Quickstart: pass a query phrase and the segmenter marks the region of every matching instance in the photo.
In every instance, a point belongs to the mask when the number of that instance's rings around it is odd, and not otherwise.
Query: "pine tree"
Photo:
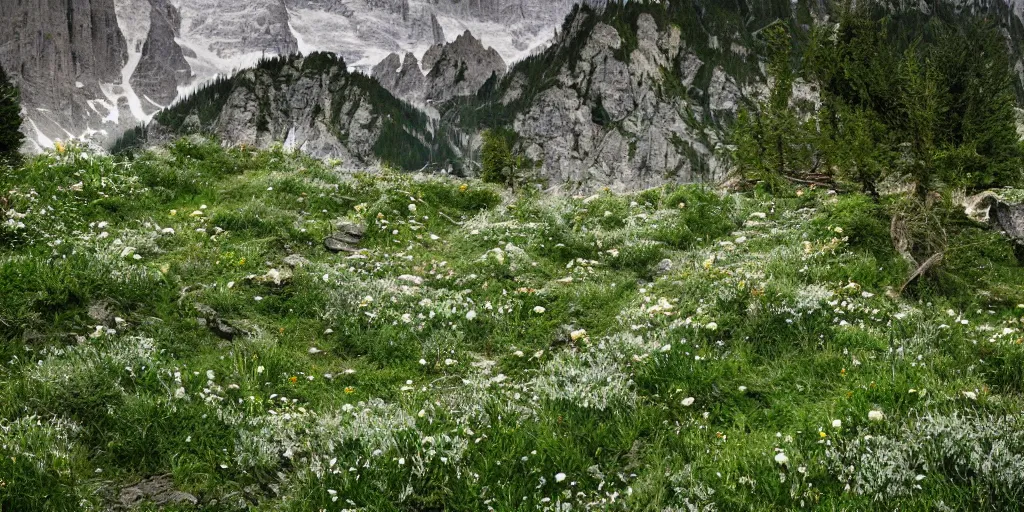
[[[20,130],[22,121],[21,117],[20,96],[19,91],[9,78],[0,65],[0,165],[15,165],[21,161],[20,151],[25,137]]]
[[[772,191],[786,186],[786,180],[808,172],[812,166],[811,144],[814,130],[810,123],[800,119],[797,112],[789,106],[795,77],[791,61],[792,44],[790,34],[784,25],[778,24],[763,30],[768,53],[767,71],[771,86],[767,98],[757,103],[754,109],[741,111],[733,135],[736,150],[734,156],[738,170],[745,178],[761,182]]]

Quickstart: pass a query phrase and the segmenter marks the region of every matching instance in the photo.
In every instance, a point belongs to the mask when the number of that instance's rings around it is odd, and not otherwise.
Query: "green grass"
[[[885,203],[809,190],[799,197],[775,197],[672,186],[632,194],[571,198],[507,192],[479,182],[388,172],[344,175],[325,163],[278,151],[260,152],[192,139],[125,161],[70,152],[40,156],[1,179],[7,204],[0,235],[0,510],[104,510],[116,503],[121,488],[153,475],[170,474],[176,487],[197,497],[202,510],[768,510],[788,509],[1015,510],[1024,492],[1024,432],[1022,428],[1024,276],[1008,244],[978,228],[964,224],[951,240],[955,250],[942,270],[896,297],[908,268],[890,247]],[[328,254],[320,243],[339,219],[364,222],[368,229],[359,255]],[[249,334],[225,342],[200,324],[200,304]],[[259,278],[272,269],[290,272],[280,285]],[[299,254],[310,263],[290,270],[282,260]]]

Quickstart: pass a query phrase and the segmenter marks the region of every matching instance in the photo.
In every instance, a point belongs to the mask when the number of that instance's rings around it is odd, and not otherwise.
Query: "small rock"
[[[227,341],[232,341],[237,336],[244,334],[244,332],[223,320],[219,318],[217,318],[207,323],[207,327],[218,337]]]
[[[297,268],[306,266],[310,264],[310,261],[302,256],[297,254],[293,254],[284,258],[283,261],[285,264],[292,268]]]
[[[347,252],[351,253],[357,251],[356,245],[358,245],[365,233],[365,226],[345,221],[336,224],[337,231],[327,237],[324,241],[325,248],[332,252]]]
[[[410,275],[401,275],[396,278],[400,281],[403,281],[411,283],[417,286],[423,285],[423,278],[418,276]]]
[[[129,508],[133,508],[145,502],[150,502],[160,508],[170,505],[196,505],[199,501],[194,495],[175,489],[171,475],[161,475],[148,478],[134,485],[123,488],[120,493],[119,500],[122,506]]]
[[[98,301],[90,305],[87,314],[89,318],[98,324],[103,325],[110,325],[114,317],[113,313],[110,310],[110,304],[105,301]]]
[[[669,259],[662,259],[658,264],[655,270],[655,275],[663,275],[668,273],[672,270],[673,262]]]

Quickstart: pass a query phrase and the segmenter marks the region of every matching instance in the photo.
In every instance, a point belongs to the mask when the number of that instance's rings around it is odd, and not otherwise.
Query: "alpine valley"
[[[637,190],[667,182],[696,182],[723,178],[725,134],[739,107],[767,90],[758,32],[779,21],[791,26],[797,39],[829,20],[834,7],[827,2],[770,0],[640,2],[576,5],[568,0],[263,0],[240,2],[231,0],[22,0],[0,4],[0,17],[15,22],[0,25],[0,61],[22,88],[28,150],[36,152],[64,139],[84,139],[114,149],[164,142],[184,133],[205,132],[230,143],[265,147],[279,142],[318,157],[339,158],[355,168],[378,160],[405,169],[431,168],[469,174],[478,172],[482,130],[504,129],[517,150],[534,162],[542,180],[574,190],[608,186],[618,190]],[[1021,8],[1013,3],[973,0],[953,3],[887,3],[908,35],[920,31],[933,16],[956,21],[968,15],[997,20],[1010,46],[1018,82],[1023,78]],[[792,100],[795,106],[817,103],[816,86],[797,81]]]

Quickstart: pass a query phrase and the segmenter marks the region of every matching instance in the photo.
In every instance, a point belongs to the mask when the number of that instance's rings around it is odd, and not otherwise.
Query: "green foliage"
[[[1,66],[0,69],[0,165],[16,166],[21,160],[20,152],[24,141],[24,136],[21,131],[22,120],[21,115],[20,94],[18,89],[13,83]]]
[[[779,191],[787,185],[786,177],[801,176],[812,171],[812,146],[816,128],[813,122],[801,119],[800,114],[790,107],[794,74],[791,61],[792,39],[784,24],[779,23],[762,30],[768,58],[768,75],[770,87],[767,97],[757,103],[753,109],[741,111],[734,128],[733,139],[737,149],[733,153],[733,160],[738,172],[747,179],[762,182],[771,192]]]
[[[929,191],[949,187],[976,190],[1019,183],[1021,178],[1021,155],[1015,131],[1014,92],[1006,41],[997,28],[981,18],[953,18],[940,8],[938,15],[923,25],[876,9],[873,3],[841,11],[836,29],[818,28],[807,56],[809,77],[822,84],[823,107],[819,113],[824,159],[839,176],[874,194],[880,181],[891,178],[905,179],[913,184],[920,198]]]
[[[481,179],[486,182],[502,184],[514,190],[525,185],[533,178],[532,171],[538,166],[529,159],[513,150],[516,144],[517,135],[514,131],[506,129],[493,129],[482,132],[481,163]]]
[[[483,182],[389,172],[343,175],[327,163],[279,150],[229,148],[192,135],[162,149],[140,152],[131,160],[85,154],[78,148],[33,158],[5,181],[18,222],[0,260],[0,509],[24,511],[116,508],[121,489],[153,475],[167,475],[174,488],[197,496],[204,507],[267,510],[536,509],[559,499],[579,509],[646,510],[709,508],[797,509],[810,503],[837,509],[870,509],[882,495],[895,508],[926,510],[939,499],[955,509],[1012,509],[1024,487],[1021,464],[1020,303],[1024,277],[1008,248],[943,204],[933,205],[949,247],[943,271],[911,287],[912,300],[888,295],[905,280],[906,263],[882,243],[893,210],[917,219],[916,205],[808,190],[799,198],[720,192],[697,186],[668,186],[627,195],[605,191],[586,198],[555,196],[527,188],[513,194]],[[340,220],[366,223],[357,254],[332,254],[321,245]],[[223,341],[198,319],[202,305],[247,334]],[[870,410],[884,411],[884,421],[868,420]]]

